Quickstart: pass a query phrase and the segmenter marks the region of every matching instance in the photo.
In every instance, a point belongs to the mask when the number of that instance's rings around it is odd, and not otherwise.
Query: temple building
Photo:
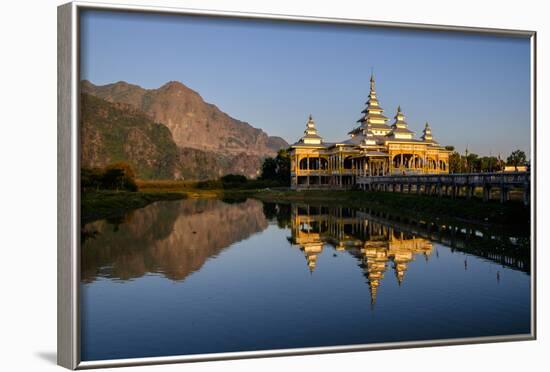
[[[326,142],[318,132],[313,117],[309,116],[303,138],[291,146],[291,185],[292,189],[317,188],[350,188],[354,186],[358,177],[412,174],[435,174],[448,173],[450,151],[434,140],[430,126],[427,122],[419,139],[414,138],[414,132],[409,129],[403,111],[398,107],[392,125],[388,124],[389,119],[385,116],[376,94],[374,77],[371,75],[368,100],[356,127],[347,134],[351,137],[341,142]]]

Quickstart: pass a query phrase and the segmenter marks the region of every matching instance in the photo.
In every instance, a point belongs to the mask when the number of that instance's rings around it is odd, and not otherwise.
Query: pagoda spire
[[[405,120],[405,116],[402,111],[400,105],[397,107],[397,112],[394,118],[395,120],[391,127],[392,131],[390,135],[395,138],[402,139],[412,139],[414,132],[408,129],[408,125]]]
[[[421,137],[421,139],[425,142],[431,142],[436,143],[436,142],[433,138],[431,128],[428,122],[426,122],[425,125],[423,132],[423,134]]]
[[[321,144],[322,142],[322,138],[318,133],[315,123],[311,114],[310,114],[308,118],[308,120],[306,124],[306,128],[304,132],[304,136],[300,139],[300,142],[306,144]]]
[[[367,102],[365,103],[366,107],[362,111],[363,116],[357,121],[360,125],[348,133],[353,136],[363,134],[365,137],[370,130],[373,136],[379,136],[388,134],[392,129],[386,123],[389,119],[383,115],[383,109],[378,101],[375,84],[374,74],[371,74],[370,81],[370,90]]]
[[[372,91],[375,91],[375,83],[374,74],[371,68],[370,86],[370,90]]]

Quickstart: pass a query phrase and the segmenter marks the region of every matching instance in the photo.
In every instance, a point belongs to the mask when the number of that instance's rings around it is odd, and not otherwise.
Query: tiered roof
[[[361,124],[348,133],[354,136],[362,134],[366,137],[371,137],[381,135],[385,135],[391,131],[391,129],[386,123],[389,119],[383,115],[383,110],[380,106],[376,93],[374,76],[371,74],[370,83],[370,92],[366,103],[366,107],[362,112],[363,115],[357,122]]]
[[[396,114],[394,118],[395,120],[391,127],[392,129],[391,133],[388,136],[399,139],[412,139],[414,132],[408,129],[408,125],[405,120],[405,117],[402,111],[400,106],[398,106]]]
[[[349,146],[383,146],[390,142],[404,142],[425,143],[431,146],[435,146],[440,147],[439,143],[433,139],[431,129],[427,122],[421,138],[415,139],[414,132],[409,129],[403,113],[399,105],[392,126],[387,124],[388,119],[383,113],[384,111],[380,105],[376,93],[374,76],[371,74],[370,83],[370,90],[365,109],[362,112],[363,116],[357,122],[361,124],[348,133],[351,137],[344,141],[333,143],[325,142],[318,133],[312,116],[310,115],[302,138],[292,146],[313,147],[323,147],[327,148],[339,144]],[[373,147],[371,150],[376,151]]]
[[[422,140],[426,142],[430,142],[436,144],[438,143],[433,139],[433,138],[431,129],[428,123],[429,122],[426,122],[425,127],[423,131],[423,135],[421,137]]]
[[[304,131],[304,135],[300,140],[299,142],[305,144],[309,144],[318,145],[322,143],[322,137],[318,135],[317,129],[316,129],[314,120],[313,119],[311,114],[310,113],[308,121],[306,124],[306,130]]]

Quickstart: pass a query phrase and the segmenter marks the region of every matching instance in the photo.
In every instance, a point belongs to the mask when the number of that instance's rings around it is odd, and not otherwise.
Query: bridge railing
[[[401,175],[371,176],[361,176],[357,178],[357,184],[382,184],[386,183],[391,184],[395,183],[412,184],[443,184],[466,185],[480,186],[487,185],[499,185],[503,184],[514,185],[525,185],[530,183],[530,172],[509,172],[494,173],[471,173],[449,174],[445,174]]]

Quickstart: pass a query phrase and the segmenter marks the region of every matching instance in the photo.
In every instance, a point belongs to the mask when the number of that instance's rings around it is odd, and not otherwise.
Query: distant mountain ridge
[[[260,129],[256,128],[245,122],[235,119],[223,112],[215,105],[205,102],[200,95],[180,82],[171,81],[156,89],[145,89],[137,85],[121,82],[99,86],[85,80],[81,84],[81,92],[100,98],[108,102],[124,104],[146,114],[151,121],[162,124],[168,128],[179,152],[177,161],[180,167],[174,167],[173,178],[199,179],[216,178],[227,173],[237,173],[252,177],[258,176],[263,158],[275,156],[279,149],[288,147],[288,143],[280,137],[270,136]],[[197,165],[197,160],[204,163]]]
[[[245,122],[233,118],[223,112],[215,105],[205,102],[199,94],[178,81],[170,81],[157,89],[145,89],[137,85],[121,82],[101,86],[97,86],[85,80],[81,87],[83,93],[91,94],[111,102],[120,102],[129,104],[151,116],[154,121],[162,123],[170,129],[176,144],[180,147],[194,148],[198,150],[220,152],[224,155],[242,153],[272,156],[281,148],[289,145],[285,140],[279,137],[270,137],[263,130],[256,128]]]

